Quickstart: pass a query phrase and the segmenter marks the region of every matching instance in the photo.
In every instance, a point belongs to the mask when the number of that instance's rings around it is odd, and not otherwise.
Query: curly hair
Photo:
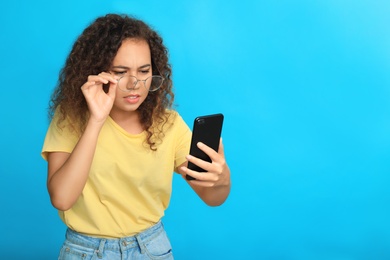
[[[158,33],[141,20],[126,15],[108,14],[98,18],[83,31],[74,44],[64,66],[60,71],[58,83],[51,96],[49,107],[49,118],[53,119],[55,113],[59,114],[57,124],[60,128],[65,126],[60,124],[67,119],[70,123],[69,127],[80,135],[84,130],[89,116],[87,102],[79,88],[86,82],[88,75],[96,75],[103,71],[108,71],[123,41],[130,38],[144,40],[148,43],[151,54],[153,74],[161,74],[164,78],[164,82],[160,89],[154,92],[150,92],[148,96],[138,109],[141,123],[147,134],[146,141],[151,150],[156,150],[156,141],[163,139],[163,127],[168,120],[169,114],[165,111],[173,105],[174,95],[172,91],[171,67],[168,61],[168,51]]]

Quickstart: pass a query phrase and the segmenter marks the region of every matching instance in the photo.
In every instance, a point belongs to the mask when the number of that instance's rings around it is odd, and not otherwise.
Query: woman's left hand
[[[190,155],[187,156],[187,160],[192,163],[200,167],[207,172],[199,172],[191,170],[185,166],[181,167],[182,173],[187,174],[195,178],[195,180],[191,180],[190,183],[199,186],[203,187],[207,187],[230,186],[230,170],[226,162],[224,154],[224,150],[222,140],[221,138],[220,140],[218,152],[217,152],[203,143],[199,142],[197,145],[199,149],[206,153],[210,158],[211,162],[205,161]]]

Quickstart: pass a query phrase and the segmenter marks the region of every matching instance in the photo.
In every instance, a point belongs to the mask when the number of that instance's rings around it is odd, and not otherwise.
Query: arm
[[[206,153],[210,157],[212,162],[210,163],[194,157],[190,155],[187,156],[187,160],[206,170],[206,172],[197,172],[187,168],[187,162],[178,167],[178,171],[183,177],[185,180],[185,175],[188,174],[197,179],[195,180],[187,181],[192,188],[205,203],[210,206],[218,206],[224,203],[230,192],[231,183],[230,174],[230,170],[225,160],[224,151],[222,141],[220,142],[218,153],[211,148],[202,143],[198,143],[198,147]]]
[[[52,152],[48,154],[48,171],[47,186],[51,201],[54,207],[64,211],[70,209],[77,200],[81,193],[86,183],[96,147],[99,134],[102,127],[113,105],[113,101],[115,97],[116,81],[109,73],[102,73],[97,76],[90,76],[87,82],[82,86],[81,90],[87,101],[90,113],[89,120],[84,131],[75,147],[71,153],[57,152]],[[109,92],[106,94],[102,88],[102,84],[111,81]]]
[[[56,208],[64,211],[69,209],[75,203],[82,191],[87,180],[90,167],[91,166],[97,142],[97,138],[101,128],[101,125],[89,121],[84,133],[83,134],[71,154],[62,152],[53,152],[48,154],[48,180],[47,184],[52,204]]]

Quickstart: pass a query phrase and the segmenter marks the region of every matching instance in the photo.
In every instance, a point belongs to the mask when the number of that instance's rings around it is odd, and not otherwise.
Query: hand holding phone
[[[195,118],[193,126],[192,136],[190,150],[190,155],[196,157],[205,161],[212,162],[209,156],[197,147],[197,143],[201,142],[213,149],[213,150],[218,151],[219,144],[222,130],[223,121],[224,117],[223,114],[215,114],[211,115],[201,116]],[[201,172],[205,172],[205,170],[194,164],[188,161],[188,168],[195,171]],[[193,180],[196,179],[189,175],[185,175],[187,180]]]

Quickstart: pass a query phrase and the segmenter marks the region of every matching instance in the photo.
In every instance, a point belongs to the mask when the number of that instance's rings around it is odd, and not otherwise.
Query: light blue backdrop
[[[181,179],[175,176],[172,202],[164,220],[178,259],[361,260],[390,260],[390,176],[390,31],[390,2],[386,0],[316,0],[182,1],[88,1],[32,1],[22,0],[2,2],[0,21],[1,128],[0,199],[0,259],[55,259],[64,236],[65,228],[50,204],[46,189],[46,162],[39,156],[47,125],[46,110],[49,96],[57,80],[58,73],[75,39],[96,16],[111,12],[129,13],[145,20],[160,32],[169,48],[174,74],[177,108],[190,126],[194,116],[219,112],[226,114],[223,135],[227,159],[231,168],[233,185],[230,198],[222,207],[214,208],[206,207]]]

